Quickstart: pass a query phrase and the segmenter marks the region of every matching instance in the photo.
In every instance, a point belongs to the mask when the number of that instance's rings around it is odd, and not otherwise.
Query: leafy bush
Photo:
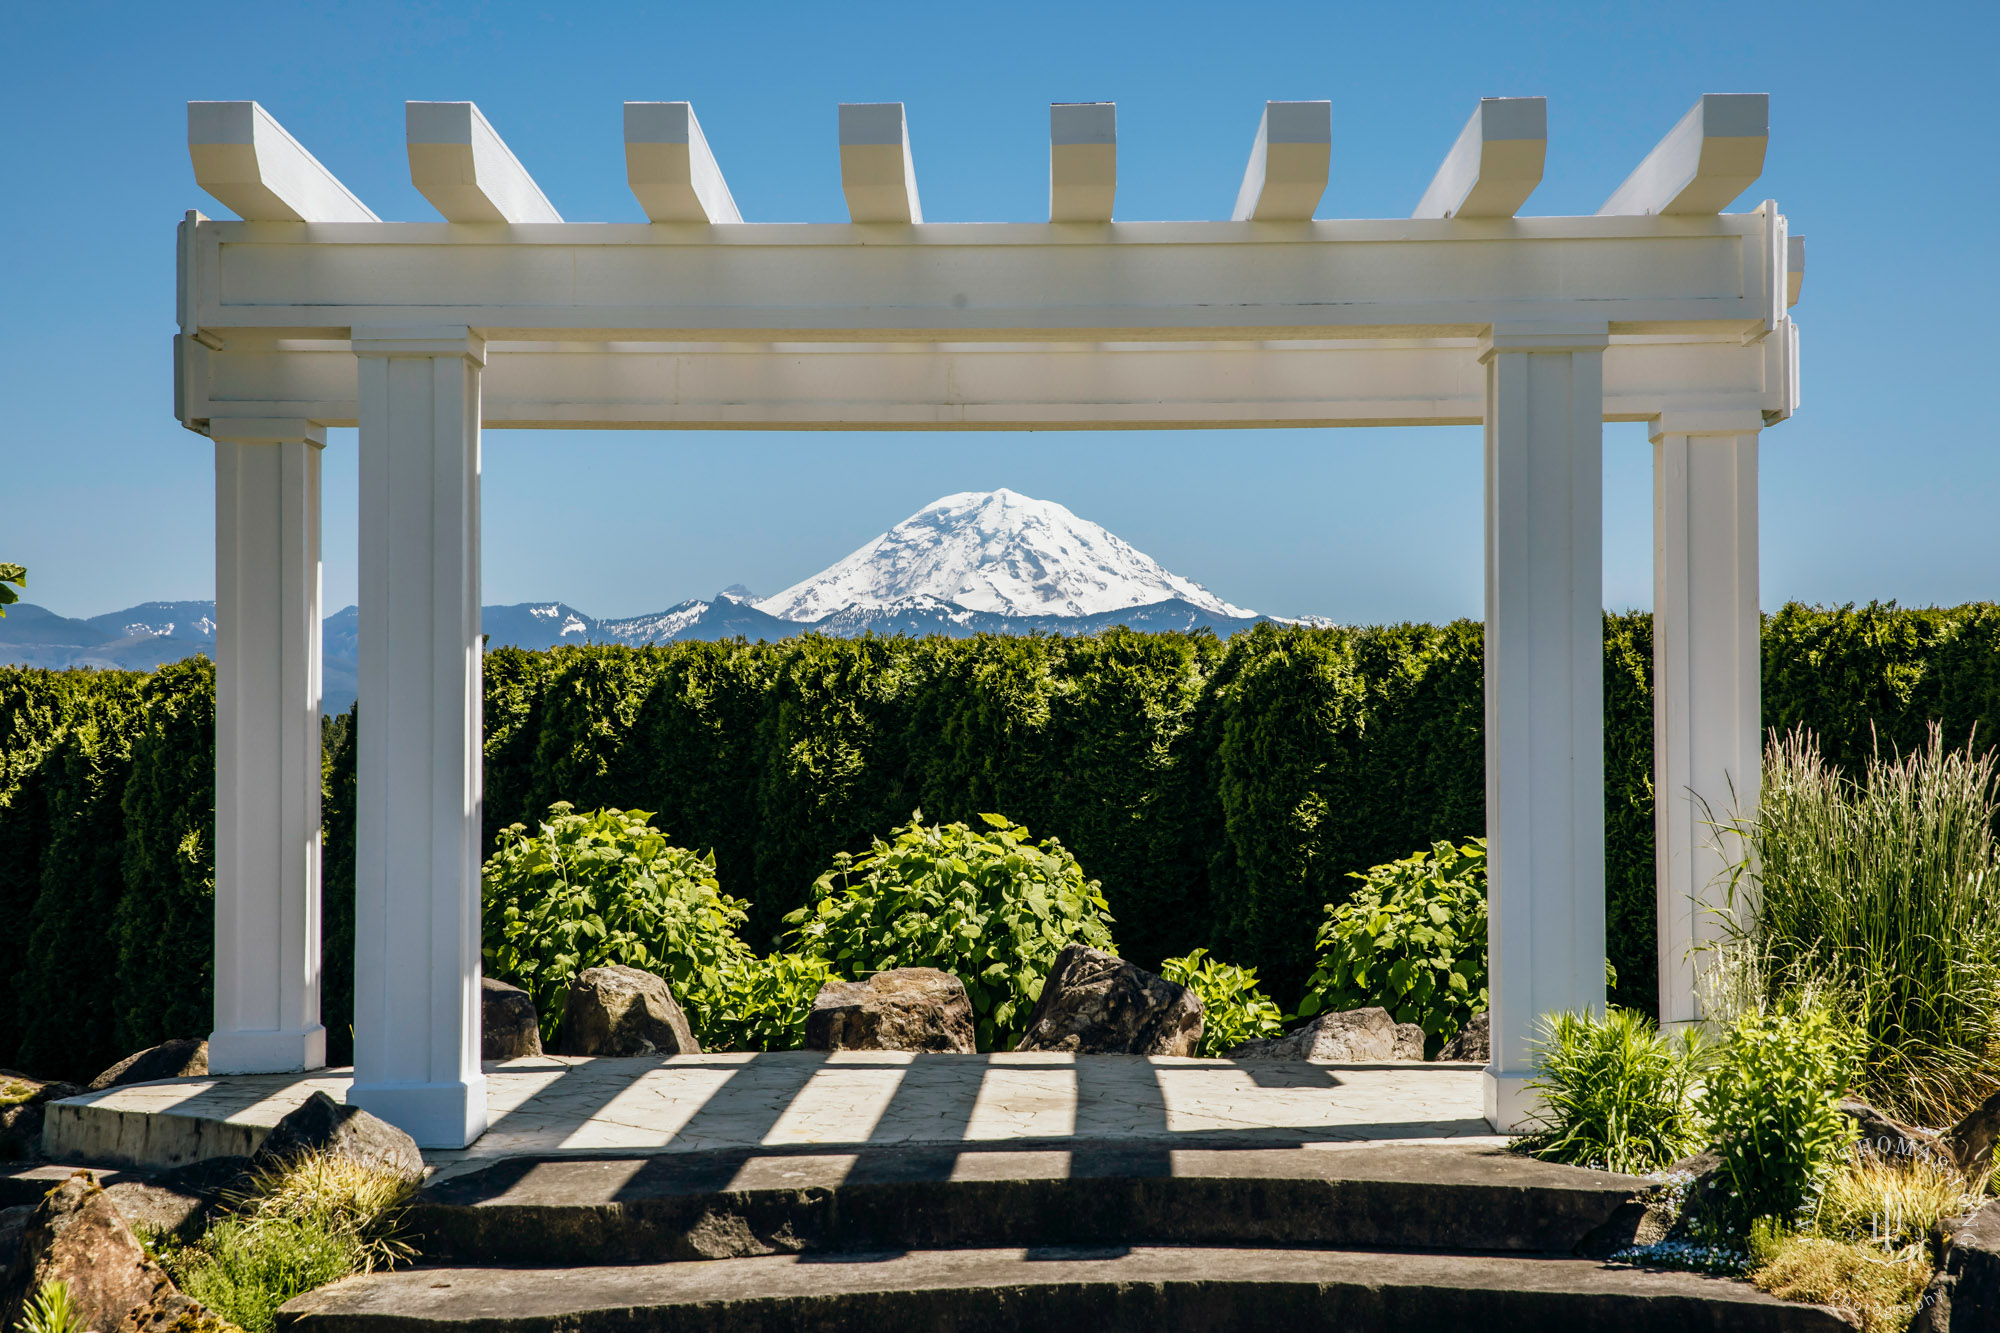
[[[1196,1055],[1219,1056],[1245,1041],[1282,1035],[1284,1031],[1282,1012],[1277,1004],[1257,988],[1256,971],[1208,959],[1206,949],[1197,949],[1185,957],[1165,959],[1160,967],[1162,977],[1193,990],[1203,1005],[1203,1031]]]
[[[527,989],[536,1004],[545,1041],[554,1039],[568,985],[585,968],[623,963],[665,977],[697,1031],[706,1027],[721,1004],[724,971],[748,959],[750,951],[733,932],[746,918],[745,903],[721,893],[710,858],[668,844],[665,835],[651,827],[649,812],[604,809],[578,815],[567,802],[556,802],[534,833],[518,823],[501,831],[501,845],[483,867],[483,955],[487,972]]]
[[[1079,863],[1054,838],[1033,844],[1028,830],[997,814],[981,814],[986,828],[976,832],[962,823],[925,826],[918,810],[906,824],[858,858],[842,852],[813,885],[810,903],[786,917],[800,954],[824,960],[843,978],[856,979],[898,967],[933,967],[952,973],[965,985],[974,1011],[978,1046],[984,1050],[1011,1048],[1018,1040],[1059,950],[1071,942],[1112,951],[1109,912],[1097,881],[1086,881]]]
[[[789,1050],[803,1047],[805,1024],[817,992],[834,974],[826,960],[792,953],[775,953],[764,958],[748,957],[730,962],[721,971],[721,985],[704,1024],[696,1030],[704,1050]]]
[[[1429,850],[1352,875],[1363,883],[1346,902],[1328,907],[1317,937],[1321,958],[1298,1008],[1299,1017],[1378,1004],[1398,1021],[1422,1025],[1432,1054],[1487,1005],[1486,840],[1476,837],[1455,848],[1440,840]]]
[[[1611,1008],[1603,1018],[1564,1011],[1544,1020],[1546,1036],[1539,1045],[1538,1074],[1530,1084],[1543,1096],[1539,1124],[1525,1146],[1546,1159],[1635,1174],[1658,1170],[1696,1151],[1703,1143],[1694,1092],[1700,1048],[1691,1029],[1672,1039],[1659,1032],[1650,1019],[1637,1011]]]
[[[1924,1123],[1951,1123],[2000,1084],[2000,945],[2000,792],[1993,755],[1947,749],[1935,722],[1923,747],[1898,759],[1870,756],[1858,781],[1826,762],[1814,734],[1802,729],[1770,740],[1758,815],[1732,825],[1746,845],[1731,898],[1745,901],[1735,928],[1756,945],[1772,997],[1810,987],[1827,993],[1866,1038],[1862,1091],[1877,1105]]]
[[[1742,1016],[1729,1030],[1706,1073],[1699,1103],[1730,1190],[1722,1223],[1742,1235],[1754,1219],[1769,1216],[1788,1224],[1804,1206],[1852,1138],[1849,1123],[1837,1107],[1846,1086],[1854,1039],[1824,1007],[1778,1008]]]

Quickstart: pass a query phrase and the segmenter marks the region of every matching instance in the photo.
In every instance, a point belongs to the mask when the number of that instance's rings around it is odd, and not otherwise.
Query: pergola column
[[[1493,328],[1484,343],[1486,585],[1485,696],[1491,1056],[1485,1079],[1486,1116],[1500,1131],[1519,1129],[1533,1112],[1533,1046],[1542,1017],[1559,1010],[1601,1011],[1605,994],[1601,584],[1603,353],[1608,341],[1605,323]]]
[[[486,1127],[485,1086],[480,1064],[480,861],[482,730],[480,598],[480,393],[485,343],[463,326],[419,329],[354,329],[351,344],[359,360],[360,540],[356,895],[355,1076],[349,1099],[408,1131],[422,1147],[460,1148]]]
[[[321,426],[302,419],[215,419],[210,426],[216,474],[216,704],[215,1027],[209,1038],[209,1069],[218,1073],[300,1072],[325,1065],[325,1034],[320,1022],[321,776]]]
[[[1725,877],[1735,850],[1733,838],[1714,826],[1757,807],[1761,766],[1757,458],[1760,411],[1672,412],[1654,419],[1654,579],[1655,799],[1660,1018],[1664,1025],[1702,1019],[1695,987],[1703,952],[1723,935],[1718,910],[1727,904]]]

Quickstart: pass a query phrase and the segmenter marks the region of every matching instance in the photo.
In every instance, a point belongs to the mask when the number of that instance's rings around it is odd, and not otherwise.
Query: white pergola
[[[1755,797],[1759,771],[1757,436],[1796,407],[1801,246],[1774,205],[1722,213],[1762,172],[1769,109],[1764,95],[1704,95],[1592,217],[1515,217],[1543,174],[1546,104],[1539,98],[1482,100],[1408,220],[1313,220],[1329,173],[1330,103],[1269,102],[1229,222],[1115,222],[1116,109],[1108,103],[1052,106],[1048,224],[925,223],[901,104],[842,105],[838,144],[850,224],[743,223],[688,103],[626,103],[628,178],[650,224],[566,223],[472,103],[407,104],[410,174],[444,222],[383,223],[254,102],[190,103],[189,146],[199,184],[243,221],[188,216],[180,229],[176,415],[214,441],[217,487],[218,676],[215,1026],[209,1064],[216,1073],[302,1070],[325,1062],[319,1007],[320,456],[326,426],[360,426],[360,679],[354,1100],[440,1148],[466,1145],[487,1123],[479,1053],[481,748],[480,437],[482,428],[1076,429],[1485,424],[1486,730],[1493,1059],[1487,1071],[1487,1114],[1501,1128],[1523,1123],[1537,1017],[1603,1005],[1605,990],[1601,609],[1602,421],[1647,421],[1655,447],[1655,649],[1660,1009],[1668,1022],[1698,1018],[1693,979],[1719,859],[1699,809]]]

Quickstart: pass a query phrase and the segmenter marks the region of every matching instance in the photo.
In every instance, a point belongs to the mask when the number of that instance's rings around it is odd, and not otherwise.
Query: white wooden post
[[[1660,1019],[1666,1025],[1702,1019],[1694,987],[1704,948],[1722,936],[1717,911],[1727,899],[1723,882],[1735,842],[1712,824],[1756,809],[1761,765],[1757,457],[1761,412],[1741,409],[1715,412],[1677,411],[1654,418],[1654,576],[1655,797]]]
[[[1497,1130],[1520,1129],[1534,1112],[1532,1044],[1543,1016],[1562,1009],[1601,1011],[1604,1000],[1602,677],[1602,369],[1606,324],[1494,328],[1485,341],[1486,607],[1485,668],[1491,1058],[1485,1078],[1485,1111]]]
[[[211,424],[216,470],[217,703],[216,721],[215,1028],[209,1037],[209,1069],[216,1073],[292,1072],[324,1066],[325,1038],[320,1021],[321,753],[321,426],[301,419],[215,420]]]
[[[424,1147],[460,1148],[486,1127],[485,1087],[480,1064],[480,860],[482,728],[480,609],[480,380],[485,344],[463,326],[437,328],[353,330],[352,347],[359,360],[360,496],[359,662],[355,1076],[349,1099],[406,1130]]]

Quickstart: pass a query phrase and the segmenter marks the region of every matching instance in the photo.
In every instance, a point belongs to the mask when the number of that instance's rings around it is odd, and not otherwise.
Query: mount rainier
[[[826,569],[769,597],[758,599],[739,586],[648,615],[598,620],[560,601],[482,607],[488,647],[542,648],[593,641],[639,645],[732,638],[771,640],[808,632],[847,636],[867,634],[1087,633],[1118,625],[1154,631],[1209,629],[1224,636],[1264,619],[1275,619],[1229,603],[1060,504],[1004,490],[952,494],[933,502]],[[214,602],[150,603],[86,620],[71,620],[23,602],[0,621],[0,661],[43,667],[93,666],[143,670],[196,653],[214,652]],[[327,617],[323,629],[323,690],[327,711],[344,711],[356,696],[358,612],[352,605]],[[1302,623],[1331,624],[1318,616]]]

